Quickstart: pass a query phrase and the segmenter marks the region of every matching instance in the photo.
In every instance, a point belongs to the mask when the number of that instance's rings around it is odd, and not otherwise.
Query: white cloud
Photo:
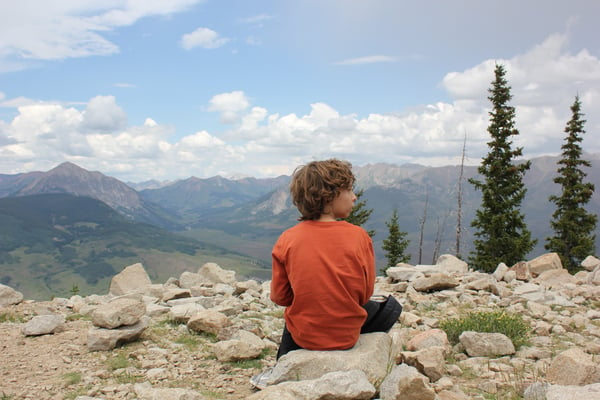
[[[107,33],[119,27],[132,25],[142,18],[150,16],[168,15],[182,11],[203,0],[141,1],[113,0],[109,1],[97,0],[81,1],[77,0],[53,1],[23,0],[4,5],[10,8],[10,12],[0,12],[0,59],[3,72],[26,68],[32,60],[50,60],[116,54],[119,50],[118,46],[109,39]]]
[[[560,153],[564,126],[571,116],[569,108],[576,94],[580,94],[588,135],[584,136],[584,149],[591,152],[600,152],[600,144],[590,139],[600,128],[600,119],[595,111],[600,105],[600,61],[584,49],[573,54],[565,51],[565,37],[553,35],[529,51],[506,60],[486,60],[463,71],[448,73],[441,83],[454,100],[423,105],[400,113],[344,114],[325,102],[314,102],[306,112],[281,114],[252,102],[245,92],[240,90],[215,95],[208,102],[206,109],[219,114],[222,122],[229,125],[222,132],[200,129],[188,136],[176,137],[173,127],[159,124],[149,117],[141,126],[128,126],[126,113],[113,96],[96,96],[82,106],[0,96],[0,107],[17,107],[17,115],[10,120],[0,120],[0,171],[10,173],[49,169],[68,159],[90,170],[98,170],[126,181],[213,176],[219,174],[228,176],[240,172],[245,175],[268,176],[292,172],[297,165],[310,160],[334,156],[347,159],[356,165],[378,162],[402,163],[415,162],[430,165],[459,164],[464,135],[467,135],[467,157],[469,163],[476,164],[487,151],[489,115],[488,89],[493,81],[494,64],[499,61],[506,65],[508,82],[511,86],[520,134],[514,144],[524,147],[525,157]]]
[[[229,124],[237,122],[241,117],[241,112],[245,111],[250,105],[249,99],[248,99],[243,91],[234,91],[232,92],[219,94],[212,97],[209,102],[208,110],[210,111],[217,112],[221,114],[220,118],[223,123]]]
[[[218,33],[208,28],[201,27],[190,33],[183,35],[181,41],[181,45],[185,50],[190,50],[196,47],[201,47],[207,49],[212,49],[220,47],[226,44],[230,39],[221,37]]]

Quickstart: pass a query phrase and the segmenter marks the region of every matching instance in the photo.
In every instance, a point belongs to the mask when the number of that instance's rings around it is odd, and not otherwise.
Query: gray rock
[[[319,378],[292,382],[285,382],[272,386],[268,387],[263,390],[248,397],[247,400],[355,400],[367,400],[373,398],[376,392],[376,388],[370,383],[363,371],[359,370],[351,370],[349,371],[339,371],[327,373]]]
[[[96,326],[101,328],[112,329],[121,326],[136,324],[146,312],[146,307],[144,303],[137,299],[124,297],[126,298],[118,298],[97,307],[92,313],[92,323]]]
[[[531,274],[535,277],[546,271],[554,269],[562,269],[563,267],[560,258],[556,252],[544,254],[528,262],[529,270]]]
[[[65,321],[65,317],[62,315],[54,314],[49,315],[42,315],[34,317],[24,325],[22,329],[22,333],[26,336],[35,336],[47,334],[51,334],[59,331],[63,329]]]
[[[380,396],[381,400],[403,400],[407,399],[414,400],[434,400],[436,396],[435,392],[429,384],[428,379],[419,373],[416,368],[403,364],[394,366],[391,372],[384,380],[380,388]]]
[[[497,333],[483,333],[468,331],[464,331],[459,337],[460,344],[464,347],[467,354],[471,357],[490,357],[514,354],[515,350],[513,343],[508,337],[503,334]]]
[[[593,360],[592,356],[586,353],[582,350],[578,348],[571,348],[561,353],[553,359],[547,371],[546,377],[551,383],[562,385],[583,385],[595,383],[600,383],[600,366]]]
[[[212,310],[204,310],[196,313],[188,320],[187,325],[190,330],[197,332],[205,332],[217,335],[222,330],[226,327],[231,325],[231,321],[225,314]]]
[[[592,272],[596,267],[600,266],[600,259],[599,259],[591,255],[587,257],[582,261],[581,266],[586,270]]]
[[[23,296],[21,292],[19,292],[12,288],[6,285],[0,284],[0,306],[5,306],[19,304],[23,300]]]
[[[468,265],[465,261],[461,260],[453,255],[449,254],[443,254],[436,260],[436,265],[440,267],[441,272],[443,272],[462,275],[468,272]]]
[[[442,290],[452,288],[458,286],[459,282],[453,277],[445,273],[434,273],[429,276],[417,279],[412,283],[413,288],[418,291],[423,292],[427,292],[437,290]]]
[[[198,274],[204,279],[215,284],[220,283],[229,284],[233,284],[236,280],[236,275],[235,271],[225,270],[215,263],[206,263],[198,270]]]
[[[137,324],[129,326],[125,326],[115,329],[107,329],[94,327],[88,330],[87,341],[87,346],[90,351],[107,351],[124,344],[138,339],[145,329],[149,321],[149,317],[143,317]]]
[[[388,334],[379,332],[360,335],[358,342],[353,348],[347,350],[333,351],[320,351],[298,350],[290,352],[280,358],[275,366],[267,384],[272,385],[287,381],[315,379],[320,377],[329,372],[359,370],[363,371],[369,380],[375,387],[379,386],[387,374],[391,352],[391,338]]]
[[[261,338],[250,332],[241,330],[237,332],[231,340],[220,341],[214,344],[212,348],[213,351],[219,361],[231,361],[257,358],[261,354],[265,347],[265,344]]]
[[[113,277],[110,284],[109,293],[116,296],[119,296],[131,293],[144,293],[147,286],[151,285],[151,281],[146,271],[141,263],[136,263],[125,268],[118,274]]]

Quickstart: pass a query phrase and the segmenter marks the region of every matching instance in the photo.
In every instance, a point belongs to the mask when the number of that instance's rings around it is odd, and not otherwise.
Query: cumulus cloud
[[[213,96],[210,100],[208,110],[211,111],[220,113],[221,122],[228,124],[237,122],[241,117],[241,113],[247,109],[250,105],[249,100],[243,91],[235,91],[228,93],[224,93]]]
[[[11,13],[0,13],[0,58],[3,71],[18,70],[26,67],[31,60],[56,60],[81,57],[109,55],[119,52],[118,46],[110,40],[107,33],[119,27],[132,25],[140,19],[149,16],[168,15],[182,11],[203,0],[141,1],[115,0],[108,2],[101,0],[80,1],[72,0],[56,2],[50,1],[24,0],[10,3]]]
[[[525,157],[560,153],[564,126],[571,116],[569,107],[579,93],[586,120],[586,132],[600,131],[600,119],[594,111],[600,106],[600,60],[584,49],[572,54],[565,50],[565,36],[553,35],[529,51],[506,60],[486,60],[463,71],[448,73],[441,82],[453,100],[421,105],[398,113],[344,114],[325,102],[313,102],[304,112],[281,114],[256,103],[242,90],[216,94],[207,102],[206,110],[219,114],[221,122],[227,125],[223,131],[211,131],[201,128],[189,135],[177,136],[174,127],[160,124],[149,118],[140,127],[127,124],[127,115],[114,96],[96,96],[82,106],[0,96],[0,107],[16,107],[16,116],[9,120],[0,120],[0,171],[11,173],[49,169],[66,160],[75,162],[87,169],[100,171],[127,181],[213,176],[219,174],[227,176],[238,173],[262,177],[291,173],[297,165],[313,159],[336,157],[347,159],[356,165],[383,161],[398,164],[413,162],[429,165],[458,164],[466,134],[468,163],[476,164],[487,151],[489,112],[488,90],[494,77],[493,70],[496,63],[505,63],[513,95],[512,105],[516,107],[519,136],[515,143],[524,147]],[[587,152],[600,152],[600,145],[585,135],[583,145]]]
[[[181,45],[184,49],[189,50],[197,47],[201,47],[207,49],[212,49],[220,47],[226,44],[230,39],[222,37],[216,32],[208,28],[201,27],[190,33],[183,35],[181,41]]]

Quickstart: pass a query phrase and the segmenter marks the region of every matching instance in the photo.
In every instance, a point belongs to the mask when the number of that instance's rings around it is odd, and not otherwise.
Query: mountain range
[[[106,284],[97,264],[105,261],[114,270],[125,267],[123,263],[143,258],[156,276],[176,276],[177,268],[168,268],[169,261],[182,255],[181,246],[188,248],[185,268],[211,256],[244,274],[264,279],[268,278],[271,247],[280,233],[297,222],[298,212],[292,204],[288,191],[289,177],[228,179],[218,176],[203,179],[194,177],[173,182],[125,183],[96,171],[88,171],[67,161],[46,172],[32,172],[12,175],[0,174],[0,220],[3,232],[0,236],[0,282],[11,280],[22,285],[28,278],[20,272],[38,262],[64,273],[70,272],[69,278],[79,286],[96,290],[98,284]],[[387,235],[386,223],[396,208],[401,231],[405,231],[410,242],[407,252],[412,256],[411,263],[432,263],[436,256],[445,253],[456,254],[460,166],[430,167],[412,164],[398,165],[379,163],[353,167],[359,189],[365,190],[360,200],[366,202],[365,208],[374,210],[364,228],[376,232],[373,238],[379,267],[384,267],[386,262],[381,246]],[[540,157],[531,160],[531,167],[523,179],[528,191],[522,206],[527,224],[538,244],[529,256],[542,255],[545,238],[551,235],[550,221],[554,206],[547,198],[560,190],[553,180],[556,175],[558,157]],[[466,256],[472,248],[473,234],[470,223],[480,203],[480,195],[466,180],[477,175],[477,166],[463,166],[460,254]],[[54,252],[66,239],[71,253],[78,253],[65,265],[57,262],[61,257],[39,261],[15,262],[15,257],[24,260],[37,251],[34,243],[55,243]],[[586,209],[600,215],[600,154],[585,154],[593,167],[586,169],[586,181],[593,183],[597,189]],[[123,232],[141,234],[138,242],[120,246],[118,251],[130,257],[107,257],[106,242],[124,244]],[[34,229],[42,220],[59,215],[68,220],[73,218],[76,212],[79,218],[67,228],[56,222],[46,224],[46,229]],[[43,276],[46,281],[59,280],[63,291],[69,286],[64,280],[49,273]],[[95,253],[85,250],[79,235],[98,247]],[[149,255],[161,248],[162,255],[154,260]],[[161,239],[146,241],[140,239],[145,235]],[[95,226],[95,230],[82,230],[82,226]],[[97,244],[102,234],[105,244]],[[56,233],[69,232],[66,238]],[[27,228],[36,234],[27,236]],[[91,207],[90,198],[98,202]],[[96,237],[85,236],[95,231]],[[60,193],[63,197],[47,196]],[[90,256],[94,262],[86,264]],[[115,214],[106,213],[107,207]],[[23,243],[14,243],[18,237]],[[41,270],[37,264],[32,269]]]

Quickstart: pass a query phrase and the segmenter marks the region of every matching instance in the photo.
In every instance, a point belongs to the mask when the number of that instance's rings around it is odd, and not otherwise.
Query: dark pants
[[[391,329],[390,318],[381,318],[381,314],[384,312],[391,312],[385,308],[385,302],[370,301],[362,307],[367,311],[367,317],[361,329],[361,334],[375,332],[387,332]],[[303,348],[297,344],[292,337],[286,326],[284,325],[283,333],[277,355],[277,359],[291,351],[301,349]],[[394,315],[391,320],[397,319],[401,311],[401,306],[398,311],[397,306]]]

